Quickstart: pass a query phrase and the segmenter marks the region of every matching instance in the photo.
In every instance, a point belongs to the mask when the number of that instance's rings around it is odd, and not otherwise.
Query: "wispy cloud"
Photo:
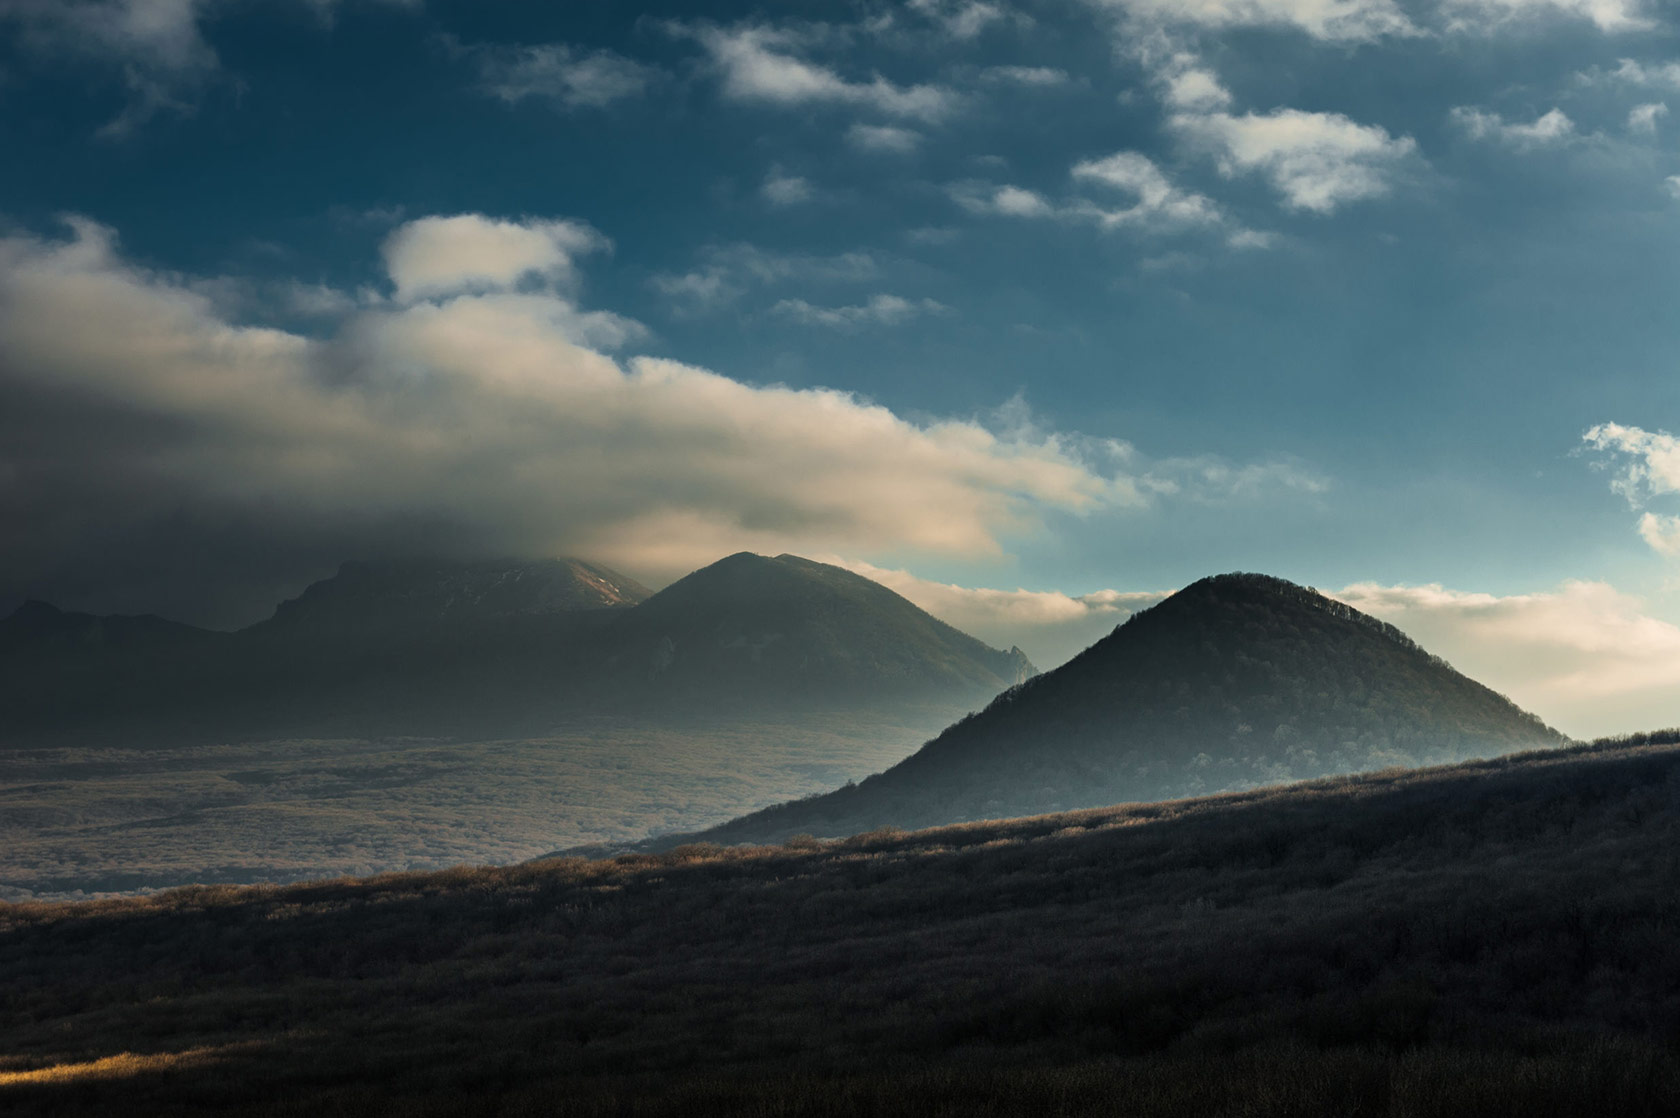
[[[1226,178],[1255,173],[1266,179],[1281,196],[1287,208],[1327,214],[1349,203],[1387,195],[1408,163],[1416,157],[1417,145],[1410,137],[1394,137],[1380,126],[1360,124],[1341,114],[1281,109],[1266,114],[1248,113],[1239,116],[1223,112],[1183,114],[1171,118],[1171,126],[1192,147],[1209,153]]]
[[[872,125],[857,123],[849,128],[846,135],[847,142],[857,150],[876,153],[907,154],[915,151],[923,139],[921,133],[911,129],[887,125]]]
[[[614,102],[642,95],[659,74],[656,69],[607,50],[589,50],[562,43],[518,46],[476,45],[456,48],[476,62],[483,90],[511,105],[529,99],[545,101],[565,109],[602,108]]]
[[[1450,111],[1451,122],[1472,139],[1494,141],[1522,150],[1558,145],[1575,138],[1577,134],[1573,121],[1559,109],[1553,108],[1530,122],[1509,122],[1498,113],[1467,106],[1459,106]]]
[[[792,33],[761,26],[741,26],[729,28],[703,27],[695,33],[722,75],[725,95],[735,100],[792,106],[801,104],[822,103],[850,105],[897,117],[936,122],[950,115],[961,101],[957,93],[947,88],[930,84],[898,85],[877,74],[865,80],[846,80],[835,70],[797,56],[801,39]]]
[[[862,304],[830,307],[816,306],[802,299],[786,299],[774,304],[773,312],[801,323],[845,330],[852,330],[868,326],[897,326],[919,316],[947,313],[948,309],[942,304],[931,299],[911,300],[889,293],[877,293]]]

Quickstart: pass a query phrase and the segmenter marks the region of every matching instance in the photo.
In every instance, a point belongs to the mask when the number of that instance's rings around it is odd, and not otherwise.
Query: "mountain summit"
[[[786,554],[771,558],[745,552],[727,557],[676,582],[620,618],[603,641],[607,668],[624,686],[658,695],[693,698],[753,687],[764,697],[799,702],[820,698],[851,701],[964,693],[987,698],[1037,672],[1020,650],[999,651],[938,620],[883,585],[838,567]]]
[[[910,827],[1191,795],[1391,766],[1433,764],[1563,744],[1567,739],[1492,690],[1464,676],[1389,625],[1304,587],[1260,574],[1228,574],[1201,580],[1131,619],[1064,666],[1004,692],[985,710],[948,728],[906,761],[853,787],[745,817],[703,836],[725,842],[767,841],[802,832],[838,836],[886,825]]]

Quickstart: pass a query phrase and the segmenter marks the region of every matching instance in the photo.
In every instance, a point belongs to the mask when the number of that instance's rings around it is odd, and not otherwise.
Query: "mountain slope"
[[[797,558],[741,554],[722,560],[653,595],[627,576],[578,560],[472,563],[351,563],[277,608],[273,618],[233,634],[212,633],[151,618],[92,618],[33,603],[0,625],[0,655],[15,668],[0,681],[0,747],[38,738],[223,738],[541,735],[578,716],[748,718],[797,712],[926,707],[941,721],[979,705],[1035,671],[1019,650],[998,651],[936,620],[885,587],[836,567]]]
[[[763,700],[846,702],[960,694],[989,697],[1036,672],[1019,649],[1001,652],[939,621],[884,586],[841,568],[786,554],[773,558],[742,552],[688,575],[617,619],[603,639],[602,656],[605,677],[619,694],[695,701],[752,690]]]
[[[1391,626],[1304,588],[1267,576],[1236,574],[1204,579],[1134,617],[1065,666],[1004,693],[983,712],[954,725],[902,763],[853,787],[757,813],[704,834],[716,842],[771,841],[802,832],[829,835],[856,833],[882,825],[917,826],[1189,795],[1396,765],[1434,764],[1564,743],[1565,738],[1496,693],[1451,669]]]
[[[532,561],[343,563],[335,576],[310,585],[299,597],[281,603],[271,620],[255,628],[275,631],[364,635],[392,628],[410,629],[443,624],[482,623],[513,617],[540,617],[586,610],[632,607],[653,593],[638,582],[607,568],[573,558]]]

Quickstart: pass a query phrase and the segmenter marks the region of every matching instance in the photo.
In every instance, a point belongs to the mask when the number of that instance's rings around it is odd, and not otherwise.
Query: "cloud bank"
[[[1004,423],[952,417],[915,423],[842,391],[749,385],[675,360],[611,354],[646,335],[637,322],[578,305],[577,256],[606,248],[605,238],[582,222],[498,219],[467,214],[417,219],[395,230],[383,248],[391,294],[363,296],[324,339],[240,322],[215,299],[216,284],[149,270],[123,257],[110,229],[76,218],[68,238],[0,237],[0,513],[20,541],[0,558],[0,585],[103,608],[167,608],[204,620],[248,620],[273,600],[274,586],[321,574],[348,555],[398,552],[585,554],[658,580],[735,550],[976,556],[1001,554],[1007,537],[1039,528],[1044,516],[1145,506],[1174,488],[1139,473],[1124,444],[1047,433],[1017,414]],[[219,616],[181,605],[196,595],[225,602]],[[256,567],[267,571],[263,587],[234,585]]]
[[[1504,597],[1446,589],[1439,585],[1413,586],[1352,585],[1330,595],[1390,622],[1466,674],[1502,692],[1567,733],[1587,737],[1667,727],[1680,723],[1680,627],[1647,615],[1643,602],[1602,582],[1571,581],[1553,591]]]

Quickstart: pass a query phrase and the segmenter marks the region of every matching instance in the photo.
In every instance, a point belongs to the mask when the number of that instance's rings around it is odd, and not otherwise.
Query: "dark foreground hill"
[[[273,739],[278,737],[525,736],[546,734],[567,720],[605,716],[735,718],[786,717],[790,712],[925,705],[949,717],[975,707],[1035,671],[1018,651],[997,651],[942,623],[886,588],[842,569],[793,557],[737,554],[653,594],[621,573],[580,561],[349,564],[279,607],[272,618],[235,633],[214,633],[153,618],[90,617],[31,602],[0,624],[0,747],[38,741]]]
[[[1560,744],[1568,740],[1500,695],[1453,670],[1393,627],[1309,589],[1263,575],[1233,574],[1204,579],[1132,618],[1069,663],[1003,694],[981,713],[957,723],[894,768],[833,793],[772,808],[694,837],[719,842],[772,842],[803,833],[838,837],[885,825],[916,827],[1134,801],[1151,801],[1387,767],[1438,764]]]
[[[1680,1098],[1680,732],[1428,771],[1381,774],[1198,800],[762,848],[692,847],[663,854],[253,889],[207,888],[80,906],[0,906],[0,1110],[16,1114],[503,1115],[889,1115],[1368,1116],[1524,1118],[1672,1115]]]

